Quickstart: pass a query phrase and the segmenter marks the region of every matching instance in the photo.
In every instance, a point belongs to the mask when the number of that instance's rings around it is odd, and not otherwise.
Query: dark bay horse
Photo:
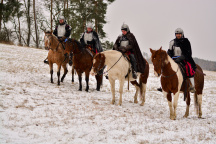
[[[164,96],[167,97],[168,104],[170,109],[170,119],[175,120],[176,118],[176,112],[179,95],[179,93],[184,91],[186,86],[183,82],[183,76],[178,65],[166,52],[166,51],[162,50],[162,46],[159,50],[154,50],[150,49],[150,50],[152,54],[151,59],[153,63],[155,76],[159,77],[161,74],[161,83],[163,91]],[[201,107],[202,103],[202,96],[204,84],[204,75],[202,70],[200,66],[198,64],[197,67],[195,74],[195,87],[196,91],[194,94],[194,100],[196,111],[198,115],[199,118],[203,117],[202,116],[202,111]],[[189,113],[190,98],[189,85],[188,83],[186,91],[187,93],[186,98],[186,102],[187,106],[186,107],[186,111],[184,117],[188,117]],[[172,105],[172,98],[171,93],[175,94],[174,95],[174,101]]]
[[[52,32],[45,32],[44,40],[45,44],[45,48],[48,49],[49,49],[48,56],[48,60],[50,69],[51,79],[51,83],[53,83],[53,64],[56,63],[58,67],[57,75],[58,77],[58,85],[60,85],[60,72],[62,66],[64,69],[64,73],[61,79],[61,81],[62,83],[68,71],[67,69],[68,57],[65,56],[64,53],[63,45],[58,41],[57,37],[52,34]]]
[[[93,56],[89,54],[89,52],[85,49],[87,48],[83,48],[80,43],[76,40],[72,39],[68,39],[68,40],[65,44],[65,54],[69,54],[72,50],[73,54],[73,65],[78,75],[79,79],[79,90],[82,91],[82,73],[85,72],[86,88],[85,90],[88,92],[89,88],[89,76],[92,66],[93,60]],[[102,75],[95,75],[97,82],[97,88],[96,86],[97,91],[100,91],[100,89],[102,82]]]

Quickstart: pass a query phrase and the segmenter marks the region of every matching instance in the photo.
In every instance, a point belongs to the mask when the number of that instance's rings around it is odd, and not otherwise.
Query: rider
[[[176,63],[180,63],[185,66],[186,72],[186,76],[190,79],[191,83],[190,91],[194,93],[195,92],[194,83],[194,76],[196,68],[196,65],[192,57],[192,52],[190,42],[187,38],[184,37],[184,33],[182,29],[180,28],[178,28],[175,30],[175,34],[176,38],[170,41],[170,45],[169,48],[167,52],[170,57],[175,60]],[[161,91],[160,87],[158,90]]]
[[[71,33],[71,27],[67,24],[65,19],[64,16],[59,16],[59,25],[57,25],[53,33],[57,38],[58,38],[59,42],[63,43],[61,42],[66,42],[69,37]],[[72,54],[70,54],[70,58],[69,62],[70,66],[72,63],[71,58],[72,60]],[[46,63],[48,63],[47,58],[43,61]]]
[[[144,73],[145,67],[146,62],[143,57],[138,44],[135,37],[130,31],[129,26],[127,24],[123,24],[121,27],[122,35],[119,36],[116,41],[113,47],[113,50],[116,50],[121,52],[124,53],[129,56],[132,68],[132,75],[135,80],[137,77],[136,72],[139,72]]]
[[[87,28],[85,32],[83,33],[81,38],[80,41],[83,47],[90,48],[92,49],[95,54],[99,52],[102,52],[103,51],[98,35],[94,30],[93,32],[93,27],[92,23],[88,23],[86,28]]]

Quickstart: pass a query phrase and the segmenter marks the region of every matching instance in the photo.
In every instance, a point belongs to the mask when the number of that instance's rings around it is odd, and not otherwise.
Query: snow
[[[141,106],[133,103],[133,97],[135,93],[135,89],[131,84],[129,92],[125,82],[122,106],[117,106],[119,97],[118,88],[118,82],[116,88],[116,104],[111,106],[111,94],[109,81],[105,79],[101,92],[96,91],[96,81],[94,77],[90,76],[90,89],[88,93],[84,91],[85,83],[83,78],[83,92],[78,91],[78,79],[76,74],[74,85],[71,81],[71,67],[68,67],[70,71],[61,85],[57,87],[57,82],[56,65],[54,72],[54,84],[50,84],[49,66],[42,62],[46,57],[48,52],[44,50],[0,44],[0,87],[1,91],[0,96],[0,143],[3,144],[7,143],[12,144],[30,144],[47,143],[45,144],[59,143],[141,143],[216,143],[216,103],[215,99],[216,91],[216,72],[204,71],[206,74],[202,108],[203,114],[203,119],[199,119],[194,110],[193,95],[191,95],[191,99],[190,114],[188,118],[183,118],[187,106],[183,100],[183,95],[179,97],[177,112],[177,120],[173,121],[169,119],[169,110],[167,102],[162,93],[156,91],[156,88],[160,86],[159,78],[155,77],[153,73],[153,66],[150,64],[150,74],[147,85],[146,100],[145,105]]]

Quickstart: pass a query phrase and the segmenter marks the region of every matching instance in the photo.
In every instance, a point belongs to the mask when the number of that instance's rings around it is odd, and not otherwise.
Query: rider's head
[[[59,24],[62,25],[65,23],[65,19],[64,16],[59,16],[59,20],[58,18],[59,22]]]
[[[93,30],[93,26],[92,23],[88,23],[86,27],[88,32],[91,32]]]
[[[129,32],[130,32],[129,26],[127,24],[123,24],[121,27],[122,34],[125,35]]]
[[[184,33],[182,29],[181,28],[177,28],[175,31],[175,35],[177,39],[185,38],[184,37]]]

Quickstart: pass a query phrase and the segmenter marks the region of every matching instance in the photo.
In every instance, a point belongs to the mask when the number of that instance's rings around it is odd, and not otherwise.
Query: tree
[[[34,16],[35,30],[36,42],[36,46],[38,49],[39,45],[38,35],[37,22],[36,14],[35,5],[35,0],[33,0],[33,6]]]

